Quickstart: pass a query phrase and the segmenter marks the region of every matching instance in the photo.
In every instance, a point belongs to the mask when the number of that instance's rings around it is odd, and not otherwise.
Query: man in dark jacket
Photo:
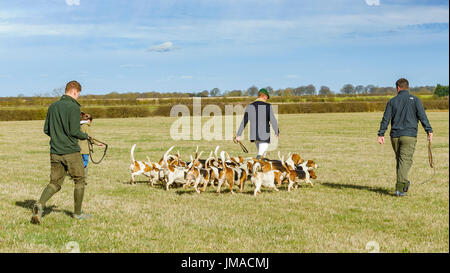
[[[272,124],[275,133],[278,138],[279,134],[279,130],[277,121],[274,114],[272,106],[266,101],[269,99],[269,92],[265,89],[260,89],[258,95],[258,99],[257,99],[246,107],[244,116],[236,135],[236,140],[240,141],[245,127],[250,120],[250,138],[251,142],[255,142],[258,150],[257,157],[259,160],[267,150],[270,143],[270,124]]]
[[[396,82],[397,96],[388,101],[380,126],[378,134],[378,143],[385,144],[384,135],[390,121],[391,125],[390,135],[392,146],[396,156],[396,167],[397,179],[395,195],[400,196],[405,196],[410,184],[408,177],[408,173],[412,165],[415,146],[417,142],[418,123],[419,119],[428,137],[428,141],[432,141],[433,132],[422,104],[419,98],[409,93],[409,84],[406,79],[402,78]]]
[[[41,224],[42,213],[46,203],[52,196],[60,190],[67,171],[75,183],[74,194],[74,212],[73,217],[79,220],[82,220],[90,217],[90,215],[81,213],[85,182],[83,161],[80,152],[80,148],[78,144],[78,140],[84,140],[89,138],[88,135],[80,131],[80,105],[77,100],[81,91],[81,86],[77,81],[72,81],[66,84],[65,94],[58,101],[51,104],[48,110],[44,126],[44,133],[50,137],[50,161],[51,165],[50,182],[46,187],[42,193],[40,199],[33,207],[32,223]]]

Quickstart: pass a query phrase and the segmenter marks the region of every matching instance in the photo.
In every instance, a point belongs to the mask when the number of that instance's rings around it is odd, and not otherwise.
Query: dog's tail
[[[202,156],[203,151],[199,151],[201,152],[198,154],[196,159],[194,160],[199,161],[200,159],[201,154]]]
[[[208,169],[212,166],[210,166],[210,161],[215,159],[212,155],[211,153],[210,156],[206,159],[204,168],[207,169]]]
[[[226,169],[225,156],[225,151],[222,151],[220,154],[222,162],[222,165],[224,170]]]
[[[216,146],[214,153],[214,154],[217,160],[218,157],[218,153],[217,155],[219,147],[220,146]]]
[[[169,148],[166,152],[163,157],[164,167],[167,167],[168,166],[167,159],[168,155],[170,152],[175,146],[173,146]]]
[[[284,156],[282,156],[281,161],[282,165],[287,171],[291,171],[291,170],[287,164],[286,164],[284,160]]]
[[[134,155],[134,151],[136,146],[136,144],[134,144],[131,149],[131,160],[133,164],[135,161]]]

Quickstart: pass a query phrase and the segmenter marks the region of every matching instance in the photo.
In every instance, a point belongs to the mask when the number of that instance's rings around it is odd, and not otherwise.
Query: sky
[[[222,90],[246,89],[253,85],[260,87],[270,86],[275,89],[314,84],[318,90],[323,84],[336,93],[346,84],[360,85],[393,86],[398,78],[406,77],[412,86],[449,84],[449,1],[435,0],[176,0],[0,0],[0,96],[34,95],[48,93],[71,80],[78,80],[83,86],[82,94],[104,94],[112,92],[198,92],[215,88]]]

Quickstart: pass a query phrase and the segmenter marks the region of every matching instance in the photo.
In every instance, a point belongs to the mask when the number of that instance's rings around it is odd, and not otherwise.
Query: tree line
[[[319,90],[312,84],[301,86],[294,88],[274,89],[270,86],[260,87],[253,85],[247,89],[243,90],[238,89],[232,90],[225,90],[223,91],[218,88],[214,88],[210,90],[204,90],[200,92],[158,92],[154,91],[148,92],[128,92],[126,93],[112,92],[102,95],[81,95],[80,98],[85,99],[127,100],[148,99],[171,98],[206,97],[236,97],[249,96],[253,97],[257,95],[260,88],[265,88],[271,96],[283,97],[304,96],[311,96],[318,95],[322,96],[345,95],[386,95],[395,94],[396,90],[394,87],[380,87],[373,85],[358,85],[346,84],[337,92],[332,91],[328,86],[320,86]],[[427,94],[434,94],[439,97],[448,96],[448,91],[449,87],[438,84],[437,86],[423,86],[411,87],[410,91],[414,93]],[[50,92],[42,94],[36,94],[32,97],[42,98],[51,97],[58,97],[64,94],[64,87],[54,89]],[[21,93],[17,98],[27,98]]]

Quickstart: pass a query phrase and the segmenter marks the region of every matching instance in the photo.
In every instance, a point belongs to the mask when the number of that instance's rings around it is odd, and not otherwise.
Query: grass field
[[[218,196],[212,188],[198,196],[193,189],[172,188],[169,192],[158,186],[152,188],[146,185],[144,176],[139,178],[136,187],[129,184],[130,147],[136,142],[137,146],[135,157],[144,160],[146,155],[155,161],[173,144],[187,160],[197,144],[206,153],[218,145],[235,155],[242,154],[239,147],[231,142],[185,141],[174,142],[169,137],[169,128],[174,118],[107,119],[94,120],[93,131],[98,138],[107,142],[110,146],[106,160],[99,165],[90,165],[83,211],[93,214],[94,218],[84,222],[78,222],[69,216],[73,209],[73,182],[67,178],[61,191],[48,202],[43,222],[40,226],[30,225],[31,207],[49,181],[49,156],[48,137],[42,133],[43,121],[0,122],[0,252],[68,252],[66,247],[69,242],[77,242],[81,252],[368,252],[365,245],[371,241],[378,242],[381,252],[449,252],[449,112],[429,112],[428,116],[435,132],[433,146],[436,174],[428,167],[425,135],[420,125],[413,167],[410,173],[412,184],[408,197],[402,198],[392,197],[395,181],[395,162],[389,139],[383,147],[376,143],[376,135],[382,113],[359,113],[279,115],[281,133],[279,147],[282,152],[298,151],[303,158],[316,160],[320,166],[316,172],[318,178],[314,187],[304,186],[293,192],[264,190],[257,198],[253,197],[253,186],[247,183],[244,193],[232,195],[226,192]],[[255,153],[255,147],[245,140],[249,153]],[[431,178],[429,183],[417,185]],[[268,157],[277,157],[275,152]]]

